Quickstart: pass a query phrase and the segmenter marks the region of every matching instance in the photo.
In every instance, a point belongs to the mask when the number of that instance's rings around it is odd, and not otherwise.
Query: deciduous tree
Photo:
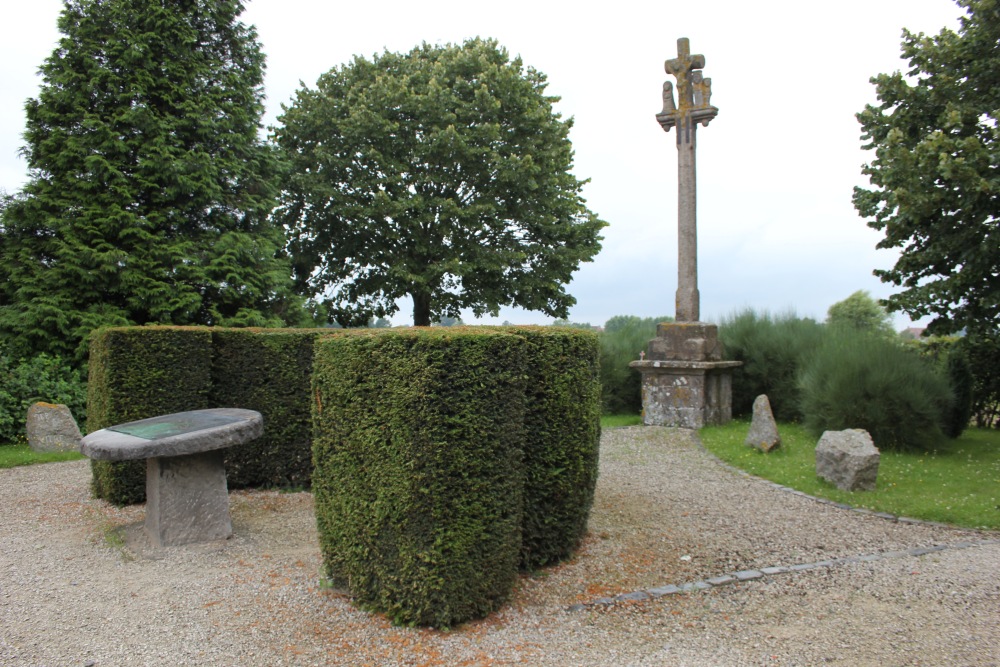
[[[396,300],[409,295],[413,302],[414,325],[426,325],[446,317],[459,317],[461,309],[496,315],[501,306],[517,306],[564,318],[575,300],[563,289],[581,262],[590,260],[599,250],[602,221],[586,207],[580,193],[584,183],[570,173],[574,157],[568,134],[572,123],[552,110],[557,98],[545,95],[546,76],[514,59],[494,41],[475,39],[460,45],[422,45],[405,54],[385,52],[370,59],[360,57],[321,76],[315,88],[301,88],[273,131],[289,168],[277,217],[289,230],[298,283],[305,294],[319,295],[342,326],[354,325],[397,312]]]
[[[907,73],[882,74],[872,79],[880,102],[858,114],[867,148],[875,153],[874,159],[862,169],[874,187],[855,189],[855,206],[871,227],[886,233],[878,248],[900,248],[900,257],[892,269],[874,271],[885,282],[905,288],[885,301],[890,311],[902,311],[914,318],[934,315],[928,331],[941,334],[967,329],[995,330],[1000,323],[1000,139],[1000,4],[994,0],[957,0],[966,13],[957,32],[945,29],[933,37],[903,31],[902,53],[911,66]]]
[[[0,211],[0,332],[18,353],[50,352],[82,354],[88,333],[97,326],[134,324],[277,325],[300,318],[300,302],[292,295],[289,263],[276,257],[282,251],[283,233],[268,220],[274,204],[276,165],[274,151],[258,138],[262,107],[263,57],[253,29],[237,21],[243,4],[235,0],[67,0],[57,25],[64,36],[41,68],[43,83],[38,97],[28,101],[25,155],[30,170],[29,181]]]

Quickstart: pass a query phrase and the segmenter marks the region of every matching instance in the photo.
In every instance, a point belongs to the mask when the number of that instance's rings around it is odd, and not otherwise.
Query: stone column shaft
[[[690,116],[680,118],[676,129],[678,156],[678,286],[675,303],[675,319],[679,322],[698,322],[700,317],[699,308],[700,300],[697,282],[697,237],[696,214],[696,169],[695,160],[697,123],[693,122]]]

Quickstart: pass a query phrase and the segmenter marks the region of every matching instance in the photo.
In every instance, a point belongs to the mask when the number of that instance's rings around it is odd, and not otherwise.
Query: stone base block
[[[232,534],[232,530],[227,483],[222,449],[195,454],[147,459],[147,497],[145,526],[151,542],[156,548],[229,538]]]
[[[692,429],[698,429],[709,424],[724,424],[731,420],[731,369],[741,362],[639,361],[629,365],[642,373],[643,422],[647,425],[669,426]]]
[[[722,347],[718,339],[718,330],[716,325],[700,322],[667,322],[658,324],[656,337],[648,342],[648,360],[665,360],[713,362],[722,360]]]

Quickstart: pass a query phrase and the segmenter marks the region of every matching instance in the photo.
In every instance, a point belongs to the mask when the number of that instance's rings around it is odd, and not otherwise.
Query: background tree
[[[901,254],[893,269],[874,271],[885,282],[906,288],[885,300],[890,311],[904,311],[913,318],[935,315],[928,332],[944,334],[966,329],[996,329],[1000,321],[1000,231],[996,217],[1000,211],[1000,77],[1000,4],[993,0],[957,0],[968,13],[961,20],[959,31],[943,30],[935,38],[903,31],[902,55],[911,63],[907,77],[898,72],[873,78],[880,104],[867,106],[859,116],[867,149],[875,150],[875,159],[863,168],[874,189],[856,188],[853,202],[870,227],[886,232],[879,248],[901,248]]]
[[[289,264],[276,258],[283,244],[283,232],[268,221],[274,202],[275,152],[258,139],[262,107],[263,57],[253,29],[237,21],[243,5],[236,0],[67,0],[57,25],[64,36],[41,68],[43,83],[38,98],[27,101],[26,156],[31,176],[20,194],[7,199],[0,214],[0,331],[16,353],[54,352],[83,354],[87,333],[97,326],[154,323],[222,325],[279,325],[301,317],[301,303],[291,294]]]
[[[580,195],[584,183],[570,173],[574,157],[568,134],[572,124],[551,109],[558,98],[545,95],[546,78],[491,40],[472,39],[461,45],[422,45],[405,54],[384,52],[370,60],[360,57],[321,76],[315,89],[301,88],[273,131],[289,167],[277,217],[289,230],[299,289],[310,295],[321,294],[333,317],[346,326],[395,313],[397,300],[408,295],[413,300],[414,325],[427,325],[443,317],[459,317],[461,309],[496,315],[501,306],[512,305],[564,318],[575,301],[563,288],[581,262],[590,260],[600,249],[599,231],[605,224],[587,209]]]
[[[882,305],[877,302],[867,291],[859,290],[843,300],[832,305],[828,310],[826,324],[833,326],[842,326],[886,337],[895,337],[896,333],[893,328],[891,317]]]

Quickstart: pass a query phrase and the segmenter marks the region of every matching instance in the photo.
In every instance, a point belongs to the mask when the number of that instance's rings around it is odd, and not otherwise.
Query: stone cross
[[[706,65],[704,55],[691,55],[688,38],[681,38],[677,41],[678,57],[665,61],[665,71],[676,78],[677,100],[675,105],[672,83],[668,80],[663,85],[663,110],[655,116],[665,132],[676,126],[678,157],[678,288],[676,293],[675,318],[677,322],[697,322],[700,316],[699,295],[697,283],[696,179],[695,164],[696,130],[698,122],[705,127],[718,114],[718,109],[710,104],[712,79],[704,78],[700,69]]]

